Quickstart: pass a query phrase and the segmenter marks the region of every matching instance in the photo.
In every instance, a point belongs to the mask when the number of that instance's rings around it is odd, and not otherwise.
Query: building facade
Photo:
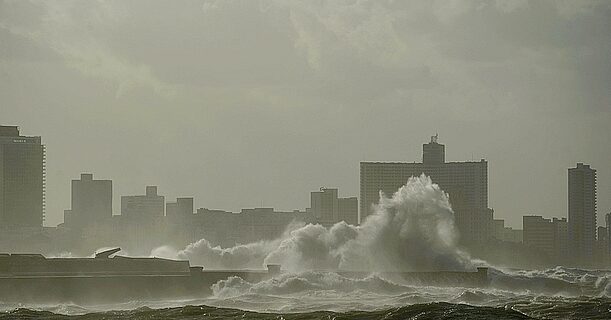
[[[597,229],[597,237],[595,255],[595,265],[598,267],[605,267],[609,265],[609,253],[608,255],[609,249],[608,245],[609,243],[609,230],[604,226],[599,226]]]
[[[607,233],[607,246],[606,244],[607,251],[606,253],[609,264],[611,265],[611,213],[607,213],[605,216],[605,221]]]
[[[180,198],[176,198],[176,202],[167,202],[166,207],[166,215],[169,219],[173,220],[181,219],[183,220],[193,215],[194,211],[194,199],[191,197],[184,197]]]
[[[17,126],[0,126],[0,228],[42,228],[44,219],[45,199],[45,147],[41,142],[41,137],[21,136]]]
[[[552,223],[551,219],[546,219],[541,216],[531,215],[529,216],[523,216],[523,243],[528,246],[535,248],[545,253],[550,257],[554,257],[554,226]]]
[[[330,226],[338,222],[344,221],[349,224],[358,225],[358,201],[356,197],[344,198],[338,198],[338,189],[324,188],[320,188],[321,191],[311,192],[311,205],[310,210],[317,222],[325,226]]]
[[[372,211],[373,205],[378,204],[380,191],[389,196],[395,192],[408,181],[410,177],[424,174],[431,177],[432,181],[440,186],[442,190],[448,193],[455,216],[455,222],[463,242],[483,243],[492,237],[492,216],[491,211],[488,207],[488,182],[487,161],[483,159],[476,162],[445,162],[445,146],[438,143],[438,136],[433,136],[430,142],[423,145],[423,163],[389,162],[360,162],[360,200],[359,220],[361,224]]]
[[[523,243],[523,230],[510,228],[504,225],[505,221],[502,219],[493,219],[492,230],[492,234],[495,239],[502,241],[516,243]]]
[[[343,221],[351,225],[358,225],[358,201],[357,197],[350,197],[346,198],[338,198],[339,206],[338,204],[339,216],[338,222]]]
[[[569,240],[569,252],[571,257],[574,262],[580,265],[592,265],[595,250],[596,234],[596,171],[589,166],[579,162],[576,167],[568,169],[568,218]]]
[[[555,256],[557,260],[561,263],[567,263],[569,256],[569,245],[568,226],[568,222],[566,218],[552,218],[552,223],[554,226],[554,232]]]
[[[523,243],[527,245],[543,252],[556,262],[563,262],[567,256],[568,232],[568,224],[566,218],[558,218],[546,219],[541,216],[533,215],[528,216],[523,216]]]
[[[102,224],[109,221],[112,217],[112,180],[94,180],[92,173],[82,173],[80,180],[72,180],[71,187],[71,209],[64,212],[64,223],[69,226],[76,227],[98,224]]]
[[[165,216],[164,215],[165,200],[163,196],[157,194],[157,186],[146,186],[146,195],[124,196],[121,197],[121,214],[127,218],[132,218],[140,220],[153,219]]]

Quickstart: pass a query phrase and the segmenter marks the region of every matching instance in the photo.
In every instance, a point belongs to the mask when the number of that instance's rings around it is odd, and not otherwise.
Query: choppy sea
[[[345,278],[332,272],[310,272],[282,274],[273,279],[257,283],[250,283],[239,278],[230,278],[213,285],[213,296],[191,300],[133,301],[120,304],[83,306],[74,304],[50,305],[31,305],[15,303],[0,303],[0,319],[218,319],[552,319],[611,319],[611,271],[596,271],[558,267],[550,269],[535,271],[525,271],[491,270],[491,285],[485,288],[471,288],[459,287],[443,288],[402,284],[385,279],[373,274],[367,278],[358,280]]]

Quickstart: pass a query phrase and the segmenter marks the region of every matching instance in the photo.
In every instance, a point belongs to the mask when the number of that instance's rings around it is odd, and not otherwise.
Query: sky
[[[13,1],[0,1],[0,125],[19,125],[24,135],[41,136],[47,147],[47,226],[63,222],[63,210],[70,207],[70,181],[86,171],[98,179],[113,179],[115,215],[120,213],[120,195],[144,194],[146,185],[156,185],[167,200],[182,196],[194,196],[196,207],[231,210],[263,206],[286,210],[308,208],[310,192],[323,187],[338,187],[340,196],[359,196],[359,161],[421,161],[421,147],[437,132],[448,161],[489,160],[489,206],[510,226],[521,227],[522,215],[535,214],[547,217],[567,216],[567,169],[582,161],[598,170],[599,225],[611,205],[611,1],[355,1]]]

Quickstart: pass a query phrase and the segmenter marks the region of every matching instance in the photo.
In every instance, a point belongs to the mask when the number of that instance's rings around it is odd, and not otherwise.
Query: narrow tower
[[[594,248],[596,240],[596,171],[589,166],[582,163],[577,163],[577,167],[568,169],[568,208],[569,240],[570,258],[574,260],[576,264],[587,266],[592,264],[594,256]]]
[[[45,147],[41,143],[41,137],[21,136],[18,126],[0,126],[0,228],[38,228],[42,227],[44,216],[45,179]]]

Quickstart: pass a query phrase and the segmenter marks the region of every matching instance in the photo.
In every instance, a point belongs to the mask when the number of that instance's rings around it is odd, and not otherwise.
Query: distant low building
[[[344,221],[349,224],[358,225],[358,201],[356,197],[346,198],[338,198],[338,189],[330,188],[320,188],[320,191],[311,192],[311,205],[310,209],[316,220],[316,222],[326,226],[330,226],[338,222]]]
[[[503,224],[506,222],[502,219],[494,219],[492,228],[493,232],[493,237],[498,240],[507,242],[518,243],[523,243],[523,230],[518,229],[514,229],[510,227],[507,227]]]
[[[493,237],[497,239],[498,240],[503,240],[504,236],[505,227],[504,225],[505,221],[502,219],[493,219],[492,224],[492,231]]]
[[[64,212],[65,216],[64,221],[68,227],[82,227],[88,225],[93,225],[103,223],[112,218],[112,180],[94,180],[92,173],[82,173],[80,180],[72,180],[71,189],[71,209]]]
[[[605,220],[607,233],[607,249],[608,249],[606,253],[608,261],[609,261],[609,265],[611,265],[611,213],[607,213],[605,216]]]
[[[164,215],[164,207],[165,201],[164,196],[158,195],[156,186],[146,186],[146,195],[124,196],[121,197],[121,214],[126,217],[141,220],[151,219],[165,216]]]
[[[550,219],[546,219],[541,216],[531,215],[533,216],[523,216],[523,231],[524,229],[523,238],[524,244],[540,250],[552,257],[554,256],[554,227]]]
[[[191,197],[184,197],[182,198],[177,198],[175,202],[167,202],[166,207],[166,215],[169,219],[178,218],[187,218],[193,215],[194,211],[193,198]]]
[[[609,263],[609,242],[608,244],[609,238],[609,232],[607,228],[608,227],[600,226],[597,229],[597,236],[595,258],[596,266],[601,267],[606,267]]]
[[[350,197],[346,198],[338,198],[339,206],[339,217],[338,222],[343,221],[351,225],[358,225],[358,202],[357,197]]]
[[[569,249],[568,226],[568,222],[566,218],[552,218],[552,223],[554,226],[554,246],[555,256],[557,260],[562,263],[565,263],[569,257]]]
[[[312,223],[314,220],[313,214],[306,212],[297,210],[288,212],[282,212],[276,211],[272,208],[260,208],[242,209],[240,213],[231,212],[220,210],[212,210],[205,208],[199,208],[194,216],[191,223],[191,237],[199,239],[204,237],[214,245],[219,245],[226,247],[265,240],[271,240],[279,238],[293,222],[297,225],[301,224]]]
[[[121,215],[117,222],[119,225],[116,229],[123,230],[124,234],[122,236],[124,242],[123,247],[132,251],[147,249],[153,244],[162,245],[163,237],[165,231],[166,222],[164,218],[165,197],[158,194],[156,186],[147,186],[145,195],[121,196]]]
[[[556,261],[562,261],[566,257],[568,238],[568,228],[566,218],[558,219],[559,218],[546,219],[541,216],[532,215],[530,216],[523,216],[523,243],[529,246],[540,250]]]
[[[505,227],[505,228],[502,240],[507,242],[518,243],[523,243],[523,230],[519,229],[514,229],[510,227]]]

